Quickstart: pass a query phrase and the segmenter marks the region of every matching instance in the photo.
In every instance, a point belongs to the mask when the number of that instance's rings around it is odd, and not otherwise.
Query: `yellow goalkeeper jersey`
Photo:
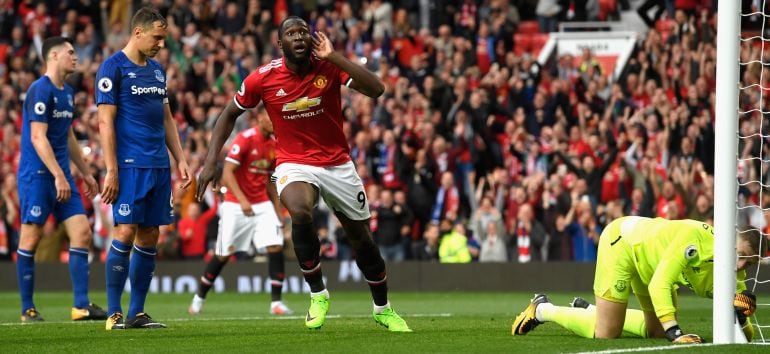
[[[713,297],[713,278],[714,230],[712,226],[696,220],[670,220],[661,218],[625,217],[621,222],[620,237],[632,247],[635,267],[643,283],[648,285],[649,294],[657,316],[663,322],[675,319],[675,307],[671,293],[681,285],[686,286],[700,296],[709,298]],[[737,274],[737,291],[745,290],[745,270]]]

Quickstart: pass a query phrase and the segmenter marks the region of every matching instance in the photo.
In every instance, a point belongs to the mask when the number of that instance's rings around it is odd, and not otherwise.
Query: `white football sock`
[[[310,294],[311,297],[315,296],[319,294],[324,294],[328,300],[329,297],[330,299],[330,293],[329,295],[328,289],[323,289],[325,290],[316,293],[312,292]]]
[[[541,322],[546,322],[543,317],[542,311],[550,309],[554,307],[555,306],[551,303],[547,302],[539,304],[536,308],[536,312],[535,316],[538,321]]]
[[[391,307],[389,302],[388,301],[385,305],[381,306],[379,306],[375,304],[373,304],[374,310],[374,312],[378,314],[382,313],[385,309],[387,309]]]

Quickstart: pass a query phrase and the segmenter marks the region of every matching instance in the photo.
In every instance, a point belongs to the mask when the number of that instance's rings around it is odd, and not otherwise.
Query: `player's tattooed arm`
[[[349,87],[369,97],[378,98],[384,91],[384,85],[375,74],[371,72],[364,67],[354,63],[349,60],[343,55],[333,50],[332,43],[323,32],[315,32],[313,39],[314,50],[317,57],[323,60],[331,62],[350,75],[352,82]]]
[[[234,101],[230,101],[217,118],[212,134],[208,151],[201,174],[199,173],[196,194],[196,199],[202,200],[209,183],[217,181],[220,177],[221,172],[217,167],[217,161],[221,153],[222,148],[227,138],[232,133],[236,119],[244,112],[235,105]]]

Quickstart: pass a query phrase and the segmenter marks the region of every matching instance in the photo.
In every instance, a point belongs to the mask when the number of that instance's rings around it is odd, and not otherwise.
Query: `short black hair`
[[[279,30],[279,37],[283,36],[283,35],[286,30],[292,24],[291,22],[299,21],[307,25],[306,21],[300,17],[292,15],[287,17],[280,23]]]
[[[43,62],[46,62],[49,54],[51,50],[66,43],[74,44],[73,40],[70,38],[59,36],[51,37],[44,40],[42,46],[42,58]]]
[[[133,31],[136,27],[140,26],[144,29],[152,26],[156,21],[160,22],[161,27],[166,28],[168,25],[166,18],[156,9],[149,7],[142,7],[136,12],[131,21],[131,31]]]

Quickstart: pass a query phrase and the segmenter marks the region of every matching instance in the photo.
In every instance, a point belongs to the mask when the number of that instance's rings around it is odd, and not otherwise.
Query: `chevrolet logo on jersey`
[[[291,111],[296,111],[298,112],[305,111],[312,107],[318,106],[322,102],[320,97],[313,98],[303,97],[292,102],[284,104],[282,111],[286,112]]]

